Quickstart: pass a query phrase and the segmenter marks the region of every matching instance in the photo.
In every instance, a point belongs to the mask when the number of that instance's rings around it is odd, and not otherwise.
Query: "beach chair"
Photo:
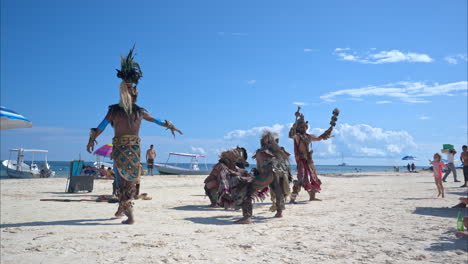
[[[85,191],[92,192],[93,188],[94,180],[94,176],[92,175],[85,175],[81,174],[81,172],[84,162],[81,160],[73,160],[75,161],[71,161],[70,168],[70,172],[69,177],[67,181],[66,192],[70,193],[74,193],[80,191]]]

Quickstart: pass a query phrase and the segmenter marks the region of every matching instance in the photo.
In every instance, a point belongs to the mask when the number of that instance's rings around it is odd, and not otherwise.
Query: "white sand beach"
[[[118,204],[90,202],[43,202],[40,198],[79,199],[94,199],[99,195],[111,193],[111,180],[96,180],[93,193],[64,194],[66,178],[16,180],[12,179],[1,180],[1,263],[221,263],[468,263],[468,239],[459,239],[454,236],[458,209],[451,209],[461,195],[467,195],[466,189],[459,187],[462,183],[453,183],[452,175],[445,185],[446,199],[436,198],[436,189],[431,172],[417,173],[360,173],[337,176],[322,176],[323,190],[318,196],[322,202],[308,202],[306,193],[302,191],[296,205],[288,205],[282,219],[273,218],[274,213],[269,212],[270,201],[257,202],[254,206],[254,225],[237,225],[232,222],[241,217],[241,212],[208,208],[209,201],[204,195],[203,176],[156,176],[143,178],[141,190],[152,196],[153,200],[139,200],[135,202],[136,225],[121,225],[121,219],[112,218]],[[464,215],[468,215],[467,209],[463,209]]]

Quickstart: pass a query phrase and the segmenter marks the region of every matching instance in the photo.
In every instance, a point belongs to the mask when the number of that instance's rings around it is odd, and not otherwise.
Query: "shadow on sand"
[[[467,252],[468,252],[468,238],[456,238],[455,235],[456,230],[454,229],[453,229],[443,234],[446,235],[438,239],[438,242],[434,243],[432,243],[430,247],[425,249],[431,251],[446,251],[461,250]]]
[[[468,195],[468,192],[466,191],[446,191],[446,193],[450,194],[459,195],[465,197]]]
[[[225,216],[202,217],[196,217],[184,218],[184,220],[190,221],[194,223],[200,224],[211,225],[236,225],[234,222],[241,218],[243,216],[239,215],[239,217]],[[272,218],[270,218],[258,216],[259,217],[255,216],[251,219],[253,219],[254,223],[263,223]]]
[[[402,200],[432,200],[437,198],[402,198]]]
[[[0,229],[4,228],[17,227],[25,227],[44,226],[67,225],[88,226],[111,225],[123,225],[119,222],[120,223],[99,223],[97,222],[104,221],[115,220],[118,218],[105,218],[103,219],[77,219],[71,220],[49,221],[42,221],[28,222],[20,223],[4,224],[0,225]]]
[[[467,215],[468,213],[468,212],[467,208],[459,209],[461,208],[444,208],[424,207],[416,207],[415,211],[412,213],[417,214],[431,216],[445,217],[448,218],[457,218],[458,211],[462,211],[463,215]]]
[[[222,208],[213,208],[208,205],[187,205],[183,206],[180,206],[171,208],[169,209],[184,211],[219,211],[219,210],[223,211],[226,209]]]

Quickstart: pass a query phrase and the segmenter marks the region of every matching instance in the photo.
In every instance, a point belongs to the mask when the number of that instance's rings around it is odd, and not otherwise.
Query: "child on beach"
[[[438,191],[438,197],[442,196],[443,199],[444,197],[444,190],[442,182],[442,169],[445,165],[444,164],[441,160],[441,156],[439,153],[435,153],[433,159],[435,160],[433,161],[429,160],[430,164],[432,164],[433,168],[434,177],[435,181]]]

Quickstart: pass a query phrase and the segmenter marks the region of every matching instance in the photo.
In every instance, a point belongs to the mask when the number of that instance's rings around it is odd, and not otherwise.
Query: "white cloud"
[[[357,52],[352,51],[350,48],[336,48],[333,54],[337,56],[342,60],[348,61],[352,61],[367,64],[382,64],[386,63],[407,62],[423,62],[428,63],[434,61],[429,55],[420,53],[409,52],[405,53],[401,51],[395,49],[387,51],[381,51],[376,53],[372,53],[369,51],[361,55],[358,55]],[[373,52],[375,51],[371,49]]]
[[[249,80],[248,79],[247,84],[252,85],[256,83],[258,81],[254,80]]]
[[[192,146],[191,148],[193,153],[194,152],[196,154],[202,154],[202,155],[206,154],[206,152],[203,148],[199,147],[196,147]]]
[[[377,101],[376,104],[387,104],[392,103],[392,101],[384,100],[382,101]]]
[[[340,90],[322,95],[320,98],[326,102],[335,102],[337,97],[344,96],[348,98],[357,98],[373,96],[396,98],[408,103],[427,103],[431,101],[425,100],[424,97],[440,96],[451,96],[458,95],[465,92],[468,88],[468,81],[461,81],[459,82],[440,84],[436,83],[431,85],[421,82],[400,82],[378,86],[370,86],[362,88]],[[387,101],[378,101],[382,103]]]
[[[309,105],[307,103],[303,102],[293,102],[294,105],[303,106]]]
[[[459,60],[462,61],[468,61],[468,56],[465,54],[456,54],[458,55],[447,56],[443,59],[446,61],[450,64],[458,64]]]
[[[227,133],[224,137],[226,139],[236,139],[243,138],[249,136],[256,136],[260,135],[263,131],[268,130],[275,132],[279,134],[284,127],[284,125],[276,124],[274,126],[268,127],[269,126],[255,127],[250,129],[244,130],[235,130]]]
[[[427,116],[420,116],[419,119],[422,120],[428,120],[431,118]]]
[[[349,48],[337,48],[333,51],[337,52],[340,51],[346,51],[351,49]]]
[[[365,124],[350,125],[345,123],[338,125],[334,134],[333,143],[337,145],[337,149],[343,150],[349,155],[357,157],[361,156],[390,157],[400,155],[406,150],[413,148],[416,146],[412,137],[407,131],[396,131],[386,130],[382,128],[378,128]]]
[[[230,34],[233,36],[247,36],[248,34],[247,33],[239,32],[234,32]]]
[[[406,131],[398,131],[386,130],[382,128],[373,127],[367,124],[359,124],[353,125],[344,123],[337,125],[332,133],[333,137],[325,141],[314,142],[313,145],[314,156],[323,158],[338,157],[344,152],[346,157],[372,157],[376,158],[381,157],[398,157],[407,152],[411,152],[416,146],[412,136]],[[259,143],[258,136],[266,129],[271,130],[280,134],[287,134],[292,124],[286,124],[284,125],[276,124],[272,126],[256,127],[244,130],[235,130],[226,134],[225,139],[230,140],[236,140],[236,144],[246,147],[250,153],[258,147]],[[280,135],[280,145],[284,146],[288,152],[293,153],[293,148],[290,140],[281,139]],[[309,129],[308,133],[318,136],[324,132],[326,128],[315,127]]]
[[[316,52],[317,50],[316,49],[304,48],[304,50],[302,50],[306,53],[311,52]]]

